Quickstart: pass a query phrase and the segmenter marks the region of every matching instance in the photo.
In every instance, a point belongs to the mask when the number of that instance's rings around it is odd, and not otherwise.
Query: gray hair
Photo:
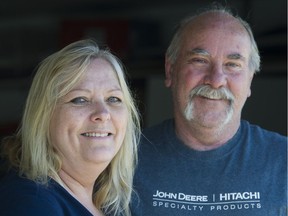
[[[220,13],[232,16],[232,17],[236,18],[239,22],[246,30],[250,39],[251,45],[251,51],[249,61],[249,68],[255,73],[259,71],[260,71],[260,57],[258,48],[255,40],[253,34],[252,30],[249,24],[240,17],[236,15],[233,15],[233,14],[230,9],[227,8],[220,5],[212,5],[212,6],[203,10],[192,16],[190,16],[181,21],[177,28],[176,27],[176,32],[174,35],[166,52],[166,56],[169,61],[173,64],[176,60],[179,54],[179,50],[183,32],[189,23],[199,16],[204,14],[213,12]]]

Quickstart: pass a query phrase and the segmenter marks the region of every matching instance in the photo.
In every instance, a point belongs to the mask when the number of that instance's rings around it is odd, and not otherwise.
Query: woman
[[[69,45],[58,52],[50,56],[42,62],[35,76],[28,96],[21,126],[16,136],[4,139],[2,155],[7,158],[9,169],[7,173],[0,183],[0,215],[87,215],[130,215],[129,204],[132,188],[132,181],[136,158],[137,145],[140,132],[140,126],[138,114],[132,97],[125,80],[125,76],[120,61],[107,50],[100,50],[93,40],[82,40]]]

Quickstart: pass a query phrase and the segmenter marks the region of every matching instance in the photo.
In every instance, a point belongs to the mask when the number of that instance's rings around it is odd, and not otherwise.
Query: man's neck
[[[195,124],[196,123],[186,121],[185,123],[179,123],[180,121],[175,120],[176,133],[179,139],[183,141],[184,144],[193,149],[200,151],[206,151],[218,148],[226,144],[228,140],[230,140],[236,133],[240,125],[240,121],[232,121],[225,125],[216,127],[212,127],[210,128]]]

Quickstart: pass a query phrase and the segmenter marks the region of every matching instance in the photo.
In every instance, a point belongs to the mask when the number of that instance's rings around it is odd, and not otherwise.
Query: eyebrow
[[[241,60],[245,60],[245,57],[238,53],[231,53],[233,54],[229,54],[228,57],[227,55],[228,59],[232,59],[239,60],[237,59]]]
[[[76,88],[71,90],[67,93],[69,93],[79,91],[88,92],[89,94],[90,90],[86,89]]]
[[[91,90],[82,88],[76,88],[74,89],[73,89],[70,91],[68,93],[80,91],[84,92],[91,93]],[[110,89],[109,88],[108,92],[123,92],[123,90],[122,89],[118,87],[115,87]]]
[[[197,48],[190,50],[187,52],[187,56],[196,55],[198,55],[209,56],[207,57],[211,56],[209,52],[207,50],[200,48]],[[245,60],[245,57],[238,53],[232,53],[227,56],[228,59],[237,60]]]
[[[191,50],[190,49],[187,53],[187,56],[195,55],[199,55],[210,56],[209,52],[207,50],[200,48],[195,48]]]

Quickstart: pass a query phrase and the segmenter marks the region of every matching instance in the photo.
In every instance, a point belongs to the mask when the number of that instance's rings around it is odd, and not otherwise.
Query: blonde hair
[[[93,201],[96,207],[101,209],[106,213],[117,215],[121,212],[125,215],[130,215],[129,206],[132,190],[132,185],[134,170],[137,160],[137,146],[140,135],[140,123],[138,111],[135,105],[134,100],[127,84],[126,79],[122,65],[118,58],[107,50],[99,49],[98,45],[92,40],[82,40],[73,43],[46,58],[40,65],[34,78],[27,99],[21,125],[15,137],[6,139],[4,149],[9,159],[11,164],[19,169],[20,175],[24,174],[29,179],[46,184],[51,175],[57,182],[61,184],[61,180],[58,173],[61,167],[61,161],[51,145],[49,132],[50,120],[56,104],[59,99],[70,91],[75,84],[80,80],[92,60],[96,58],[101,58],[110,63],[115,72],[124,95],[124,101],[127,105],[129,116],[125,137],[120,149],[112,161],[96,180],[93,196]]]

